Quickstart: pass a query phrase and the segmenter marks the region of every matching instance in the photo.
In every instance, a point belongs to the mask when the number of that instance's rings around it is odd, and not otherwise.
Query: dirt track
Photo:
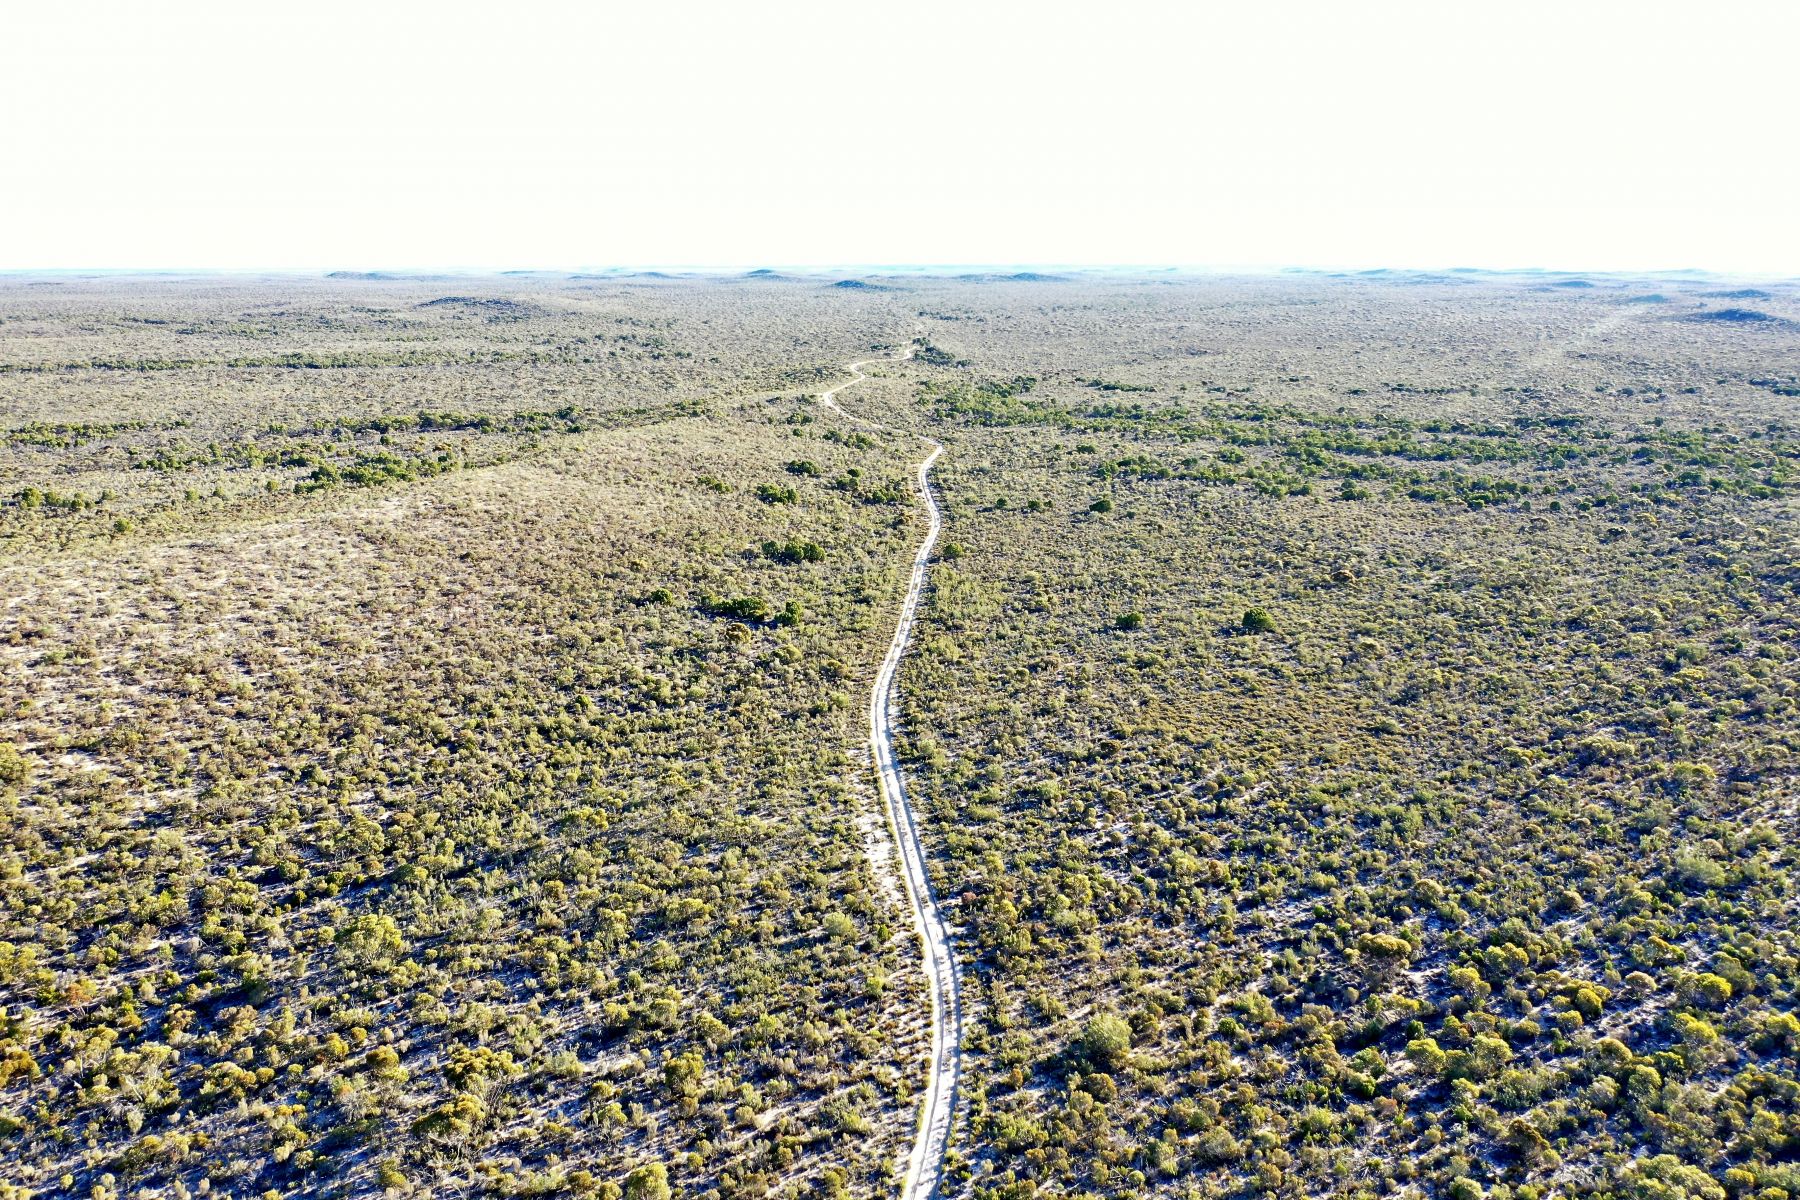
[[[929,516],[929,529],[915,554],[896,630],[875,681],[870,704],[870,742],[880,790],[900,854],[907,897],[922,942],[924,967],[931,998],[930,1070],[915,1138],[900,1189],[900,1200],[926,1200],[936,1191],[953,1122],[961,1070],[961,1034],[960,979],[948,929],[929,883],[921,835],[893,750],[894,727],[890,704],[897,669],[909,642],[932,551],[941,530],[941,514],[929,487],[929,470],[944,448],[933,440],[931,453],[917,466],[918,489]],[[848,364],[854,378],[820,395],[820,404],[841,412],[835,394],[866,379],[860,368],[875,359]],[[854,418],[876,428],[881,423]],[[913,356],[909,348],[901,359]]]

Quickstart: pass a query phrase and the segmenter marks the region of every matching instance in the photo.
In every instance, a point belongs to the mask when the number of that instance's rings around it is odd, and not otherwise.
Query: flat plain
[[[611,1199],[892,1196],[912,1144],[931,1031],[922,962],[867,752],[867,703],[926,523],[913,478],[932,438],[943,527],[898,683],[899,753],[965,983],[959,1103],[938,1194],[1008,1200],[1044,1195],[1786,1200],[1800,1191],[1800,950],[1794,931],[1800,675],[1800,287],[1699,277],[1377,274],[586,277],[0,278],[0,1181],[22,1196],[602,1195]],[[820,404],[856,360],[870,378]]]

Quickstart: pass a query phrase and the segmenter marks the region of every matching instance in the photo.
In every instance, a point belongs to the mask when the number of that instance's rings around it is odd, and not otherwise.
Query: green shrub
[[[728,599],[709,597],[704,599],[700,607],[711,616],[758,623],[768,620],[772,611],[768,601],[761,596],[742,596]]]
[[[823,561],[826,556],[824,551],[816,542],[794,539],[790,539],[784,542],[778,542],[771,540],[763,542],[761,548],[763,555],[770,560],[786,564],[813,563]]]
[[[1132,1028],[1124,1019],[1114,1014],[1102,1013],[1090,1018],[1083,1028],[1076,1047],[1089,1062],[1105,1067],[1113,1067],[1122,1064],[1129,1054],[1133,1040]]]
[[[1684,980],[1682,990],[1683,997],[1690,1003],[1702,1007],[1715,1009],[1722,1008],[1730,1002],[1734,991],[1730,982],[1718,975],[1710,973],[1698,973]]]
[[[30,776],[30,766],[28,761],[15,745],[6,741],[0,741],[0,786],[18,787],[24,785]]]
[[[334,941],[345,961],[352,966],[368,968],[383,968],[406,951],[407,945],[393,919],[385,914],[363,914],[354,918],[334,934]]]
[[[1453,1180],[1448,1191],[1449,1200],[1482,1200],[1484,1191],[1480,1184],[1474,1180],[1464,1176]]]
[[[666,1167],[661,1163],[651,1163],[632,1170],[626,1177],[623,1190],[624,1200],[670,1200],[671,1194]]]

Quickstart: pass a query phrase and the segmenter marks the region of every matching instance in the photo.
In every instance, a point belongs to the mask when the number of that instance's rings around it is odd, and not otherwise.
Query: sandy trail
[[[1533,370],[1544,370],[1556,365],[1569,355],[1580,351],[1595,339],[1622,327],[1643,314],[1641,306],[1637,308],[1621,307],[1601,317],[1572,337],[1561,341],[1550,341],[1525,361],[1525,368]]]
[[[931,554],[941,530],[941,514],[930,489],[929,470],[944,448],[929,438],[932,450],[917,468],[918,490],[929,515],[929,528],[915,555],[897,626],[873,688],[870,707],[870,742],[882,797],[899,851],[906,894],[923,948],[923,961],[931,999],[930,1068],[917,1130],[900,1189],[900,1200],[927,1200],[937,1191],[952,1126],[960,1079],[962,1019],[959,968],[952,950],[950,933],[930,885],[918,822],[911,806],[893,750],[894,727],[891,706],[896,671],[908,645]],[[843,413],[836,400],[837,393],[866,379],[860,368],[878,359],[867,359],[847,365],[854,378],[819,395],[820,405]],[[861,424],[880,428],[882,423],[850,416]],[[899,359],[912,358],[911,347]]]

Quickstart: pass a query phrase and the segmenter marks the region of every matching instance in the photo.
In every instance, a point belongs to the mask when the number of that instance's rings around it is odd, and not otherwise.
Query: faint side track
[[[1568,355],[1578,352],[1597,338],[1620,328],[1643,314],[1641,308],[1620,308],[1601,317],[1572,337],[1559,341],[1552,341],[1543,346],[1524,363],[1528,370],[1547,370],[1563,361]]]
[[[893,749],[894,727],[891,706],[898,666],[908,646],[933,547],[941,532],[941,515],[930,488],[929,470],[944,448],[934,440],[926,439],[933,449],[917,468],[918,491],[929,516],[928,532],[915,553],[897,626],[875,682],[870,703],[870,743],[882,798],[898,847],[906,893],[922,945],[924,967],[930,995],[930,1069],[916,1133],[900,1188],[900,1200],[927,1200],[936,1193],[949,1140],[960,1083],[962,1018],[959,971],[948,928],[930,885],[920,831]],[[875,358],[848,364],[854,378],[820,395],[820,404],[839,412],[836,393],[867,379],[860,369]],[[880,428],[881,422],[851,417],[862,424]],[[911,347],[899,359],[912,358]]]

